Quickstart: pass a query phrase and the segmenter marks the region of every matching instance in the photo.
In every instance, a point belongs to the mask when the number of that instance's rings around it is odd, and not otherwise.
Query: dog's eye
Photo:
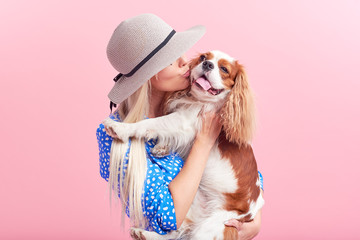
[[[228,73],[228,72],[227,68],[223,67],[221,67],[221,70],[226,73]]]
[[[207,60],[206,59],[205,55],[201,55],[200,58],[201,61]]]

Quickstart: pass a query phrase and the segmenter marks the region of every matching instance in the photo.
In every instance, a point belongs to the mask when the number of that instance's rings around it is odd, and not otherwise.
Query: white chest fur
[[[206,192],[216,193],[220,195],[223,193],[228,193],[235,192],[237,188],[237,180],[234,174],[232,165],[231,165],[230,161],[226,159],[222,159],[218,148],[216,143],[212,149],[200,184],[200,189]],[[220,196],[213,196],[217,198]]]

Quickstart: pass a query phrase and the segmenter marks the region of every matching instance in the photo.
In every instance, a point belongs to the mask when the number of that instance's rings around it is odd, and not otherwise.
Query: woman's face
[[[185,55],[184,55],[179,58],[173,63],[159,72],[157,75],[158,77],[155,76],[151,78],[151,86],[156,89],[160,91],[166,91],[164,92],[182,90],[188,87],[190,83],[188,77],[189,74],[185,74],[188,72],[189,68]]]

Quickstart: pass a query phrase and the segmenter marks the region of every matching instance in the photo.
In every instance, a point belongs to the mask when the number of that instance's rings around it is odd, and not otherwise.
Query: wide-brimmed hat
[[[205,27],[201,25],[194,26],[182,32],[177,32],[159,17],[153,14],[142,14],[123,21],[115,29],[107,46],[107,56],[111,64],[120,73],[113,79],[116,83],[109,93],[108,96],[111,102],[111,105],[120,103],[127,98],[143,85],[148,80],[157,73],[174,62],[195,44],[205,33]]]

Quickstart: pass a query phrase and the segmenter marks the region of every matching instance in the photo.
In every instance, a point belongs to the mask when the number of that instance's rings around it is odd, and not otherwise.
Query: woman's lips
[[[185,78],[189,77],[190,73],[190,70],[189,70],[183,75]]]

